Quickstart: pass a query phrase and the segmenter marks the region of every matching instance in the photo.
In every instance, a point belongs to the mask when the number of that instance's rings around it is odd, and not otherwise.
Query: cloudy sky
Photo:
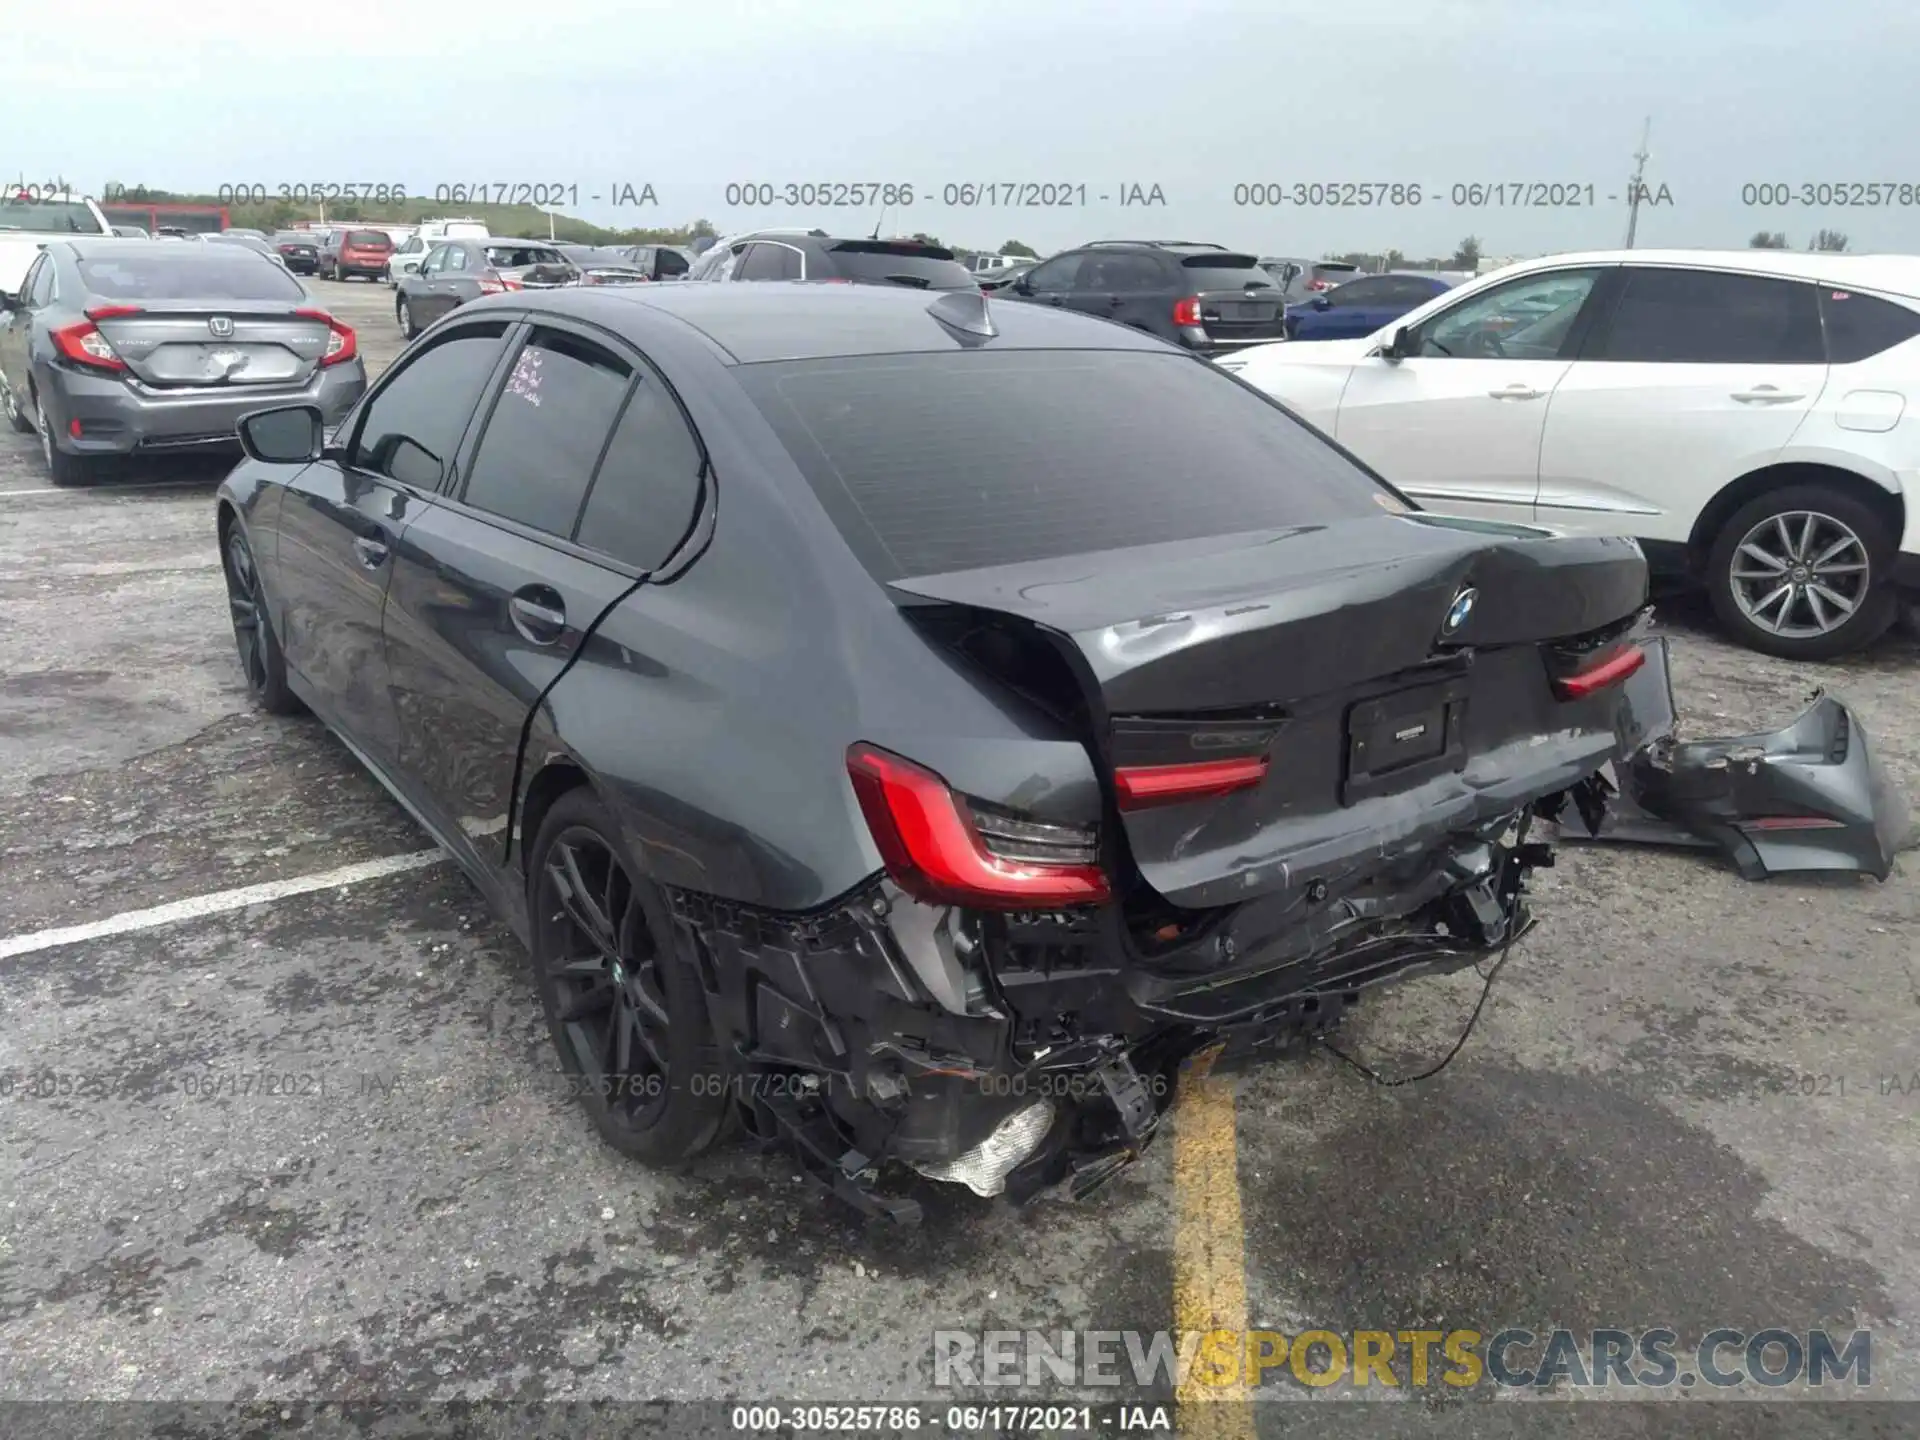
[[[1783,229],[1798,247],[1823,225],[1847,232],[1855,250],[1920,250],[1919,7],[1906,0],[1831,0],[1814,10],[1773,0],[1235,0],[887,0],[564,0],[295,5],[67,0],[42,22],[11,27],[0,104],[0,170],[10,179],[63,175],[94,192],[108,180],[205,191],[224,184],[387,182],[429,195],[440,185],[541,183],[578,188],[572,211],[603,223],[813,224],[870,231],[878,211],[729,208],[729,182],[912,184],[917,203],[886,214],[886,230],[917,229],[975,247],[1019,239],[1044,250],[1103,235],[1203,239],[1289,256],[1394,246],[1413,254],[1446,251],[1472,233],[1490,256],[1622,243],[1626,184],[1644,116],[1653,117],[1648,181],[1672,199],[1641,213],[1641,245],[1743,245],[1756,229]],[[1235,205],[1236,185],[1347,182],[1421,183],[1421,206],[1334,209]],[[1866,207],[1743,204],[1743,184],[1907,184],[1909,204]],[[1597,208],[1459,207],[1452,186],[1518,181],[1594,187]],[[948,185],[1047,182],[1087,201],[1067,208],[947,208]],[[657,207],[619,210],[607,203],[617,185],[653,186]],[[1163,193],[1164,207],[1120,208],[1123,186]]]

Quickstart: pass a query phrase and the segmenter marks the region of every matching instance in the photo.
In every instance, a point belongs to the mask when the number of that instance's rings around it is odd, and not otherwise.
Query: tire
[[[582,787],[564,794],[545,818],[530,854],[528,900],[536,981],[551,1036],[569,1083],[604,1140],[624,1154],[653,1166],[687,1162],[711,1146],[730,1117],[729,1094],[699,976],[681,948],[662,893],[633,868],[614,821],[589,789]]]
[[[252,703],[269,714],[286,716],[301,713],[305,708],[287,686],[284,657],[271,626],[269,611],[245,530],[236,518],[228,525],[222,545],[222,561],[240,663]]]
[[[10,381],[0,376],[0,407],[4,408],[6,418],[11,429],[17,433],[32,433],[33,424],[19,406]]]
[[[53,484],[57,486],[69,486],[82,484],[94,477],[95,469],[89,457],[77,456],[61,450],[54,438],[42,401],[36,396],[34,400],[34,429],[40,437],[42,454]]]
[[[414,322],[410,305],[404,294],[396,297],[396,318],[404,338],[411,341],[419,332]]]
[[[1715,612],[1730,635],[1746,648],[1787,659],[1828,660],[1856,652],[1879,638],[1897,618],[1897,600],[1890,581],[1896,543],[1882,519],[1869,505],[1834,487],[1817,483],[1786,486],[1754,498],[1727,520],[1713,542],[1706,575]],[[1776,573],[1789,591],[1782,600],[1772,578]]]

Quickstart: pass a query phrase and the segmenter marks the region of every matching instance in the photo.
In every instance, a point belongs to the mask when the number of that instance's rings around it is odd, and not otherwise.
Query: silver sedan
[[[158,245],[128,238],[77,238],[49,242],[24,277],[19,294],[0,293],[0,405],[14,430],[36,432],[54,484],[78,483],[111,458],[185,448],[238,449],[237,422],[253,410],[291,404],[314,404],[331,426],[365,393],[367,378],[353,330],[318,307],[309,293],[280,263],[239,244]]]

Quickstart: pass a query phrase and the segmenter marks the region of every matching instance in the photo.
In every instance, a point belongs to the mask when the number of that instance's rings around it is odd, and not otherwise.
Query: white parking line
[[[301,894],[341,887],[434,866],[450,858],[446,851],[436,849],[362,862],[323,872],[222,891],[121,914],[80,925],[42,930],[0,939],[0,959],[109,936],[148,929],[243,908]]]
[[[24,496],[53,495],[83,496],[91,494],[142,492],[200,489],[211,493],[211,488],[205,480],[170,482],[150,482],[120,485],[96,485],[80,487],[40,487],[11,490],[0,490],[0,500]]]

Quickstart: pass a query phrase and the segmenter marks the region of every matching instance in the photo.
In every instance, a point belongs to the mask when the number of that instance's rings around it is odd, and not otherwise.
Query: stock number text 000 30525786
[[[660,201],[651,182],[611,180],[583,188],[578,182],[544,181],[483,181],[435,184],[429,191],[411,192],[405,184],[355,181],[281,183],[273,186],[261,182],[222,184],[217,191],[218,203],[238,205],[284,202],[294,204],[353,203],[383,205],[430,197],[438,205],[464,206],[473,204],[550,206],[604,203],[616,206],[657,206]],[[108,193],[107,204],[127,199],[124,194]]]

